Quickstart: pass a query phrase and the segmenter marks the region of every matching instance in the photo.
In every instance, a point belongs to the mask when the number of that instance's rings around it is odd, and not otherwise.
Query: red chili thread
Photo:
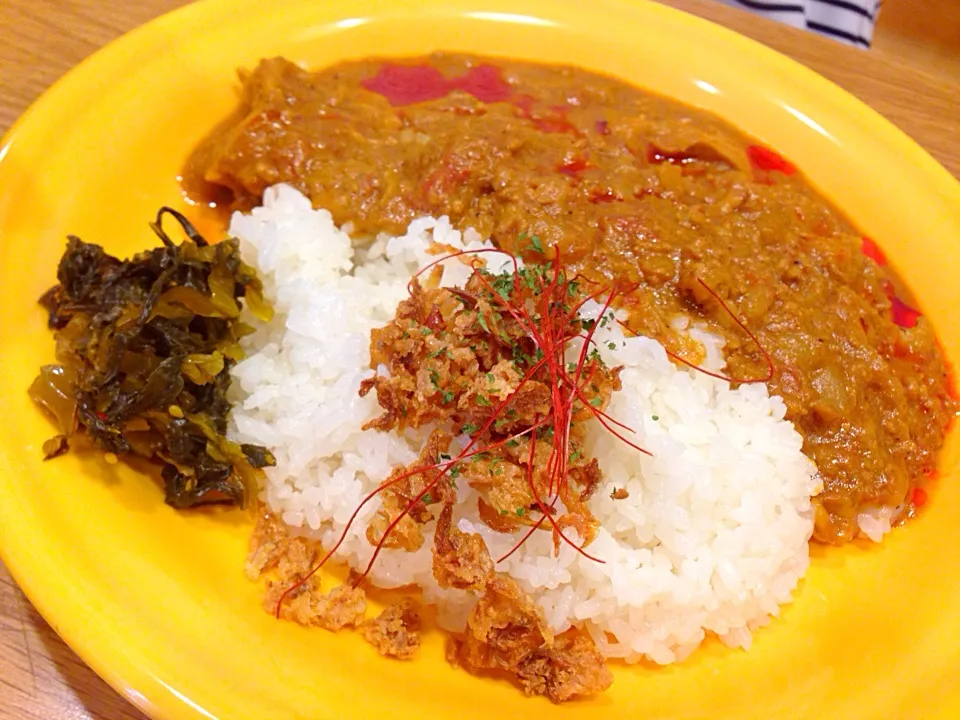
[[[583,394],[595,371],[593,366],[585,377],[583,373],[594,333],[616,298],[625,292],[627,286],[589,294],[576,305],[565,310],[563,302],[556,302],[558,293],[567,293],[566,275],[561,268],[559,249],[554,249],[549,283],[545,284],[542,275],[537,274],[540,323],[535,323],[524,303],[512,303],[495,291],[481,271],[480,262],[470,262],[473,274],[502,308],[510,314],[543,353],[543,357],[529,368],[514,390],[498,403],[491,415],[462,451],[452,459],[412,469],[382,483],[362,500],[351,516],[336,542],[315,567],[282,594],[276,606],[276,617],[280,617],[283,602],[322,568],[342,544],[361,510],[382,491],[413,476],[433,472],[437,473],[384,531],[364,571],[354,582],[360,582],[369,572],[393,529],[448,474],[451,467],[482,452],[488,452],[529,434],[531,447],[527,465],[527,478],[541,516],[528,530],[513,549],[497,561],[504,560],[547,520],[556,536],[586,558],[602,563],[602,559],[592,556],[566,536],[553,515],[557,503],[566,493],[569,500],[569,484],[566,480],[569,460],[569,434],[575,403],[580,402],[608,431],[640,452],[650,453],[622,436],[612,426],[617,426],[629,432],[634,431],[588,403]],[[474,449],[480,439],[491,428],[523,386],[544,368],[548,368],[553,395],[551,412],[528,428],[496,442]],[[549,502],[536,487],[534,462],[537,430],[549,424],[554,426],[554,443],[547,467]],[[600,297],[605,294],[606,298],[598,318],[585,335],[569,332],[573,318],[588,300]],[[496,249],[451,252],[426,266],[415,275],[414,280],[442,262],[459,257],[489,253],[509,255],[515,274],[519,273],[519,262],[515,256]],[[584,341],[572,375],[567,372],[564,353],[569,343],[578,338]],[[407,288],[412,292],[413,278]]]

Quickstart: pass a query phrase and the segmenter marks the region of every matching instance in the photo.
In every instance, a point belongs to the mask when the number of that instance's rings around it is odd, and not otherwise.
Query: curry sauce
[[[428,58],[398,61],[361,60],[310,73],[283,59],[267,60],[244,76],[241,106],[195,152],[184,175],[187,192],[242,208],[258,204],[264,188],[283,181],[297,187],[358,237],[401,232],[418,215],[447,215],[460,228],[473,227],[507,251],[521,253],[535,235],[574,271],[600,282],[637,285],[625,301],[631,330],[659,339],[674,354],[694,364],[701,358],[676,319],[689,318],[726,337],[727,375],[738,381],[764,380],[786,403],[787,415],[804,437],[804,452],[817,463],[825,487],[816,500],[815,538],[830,543],[855,538],[858,513],[882,507],[912,508],[915,489],[936,469],[937,454],[956,409],[948,369],[933,330],[893,274],[880,250],[814,191],[793,164],[714,117],[610,78],[579,69],[438,53]]]

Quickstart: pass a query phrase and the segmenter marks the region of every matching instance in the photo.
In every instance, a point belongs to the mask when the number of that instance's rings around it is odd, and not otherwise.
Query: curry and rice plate
[[[283,618],[332,630],[354,627],[384,655],[407,660],[418,652],[421,622],[417,602],[406,597],[370,619],[362,584],[413,591],[451,635],[449,659],[473,672],[505,671],[528,692],[560,701],[604,690],[612,680],[606,660],[680,662],[712,634],[731,647],[749,648],[753,632],[777,616],[807,570],[809,541],[877,540],[921,505],[955,406],[949,374],[933,331],[879,250],[810,189],[793,164],[709,116],[583,70],[452,55],[413,60],[350,62],[312,74],[277,58],[244,75],[241,108],[197,149],[184,176],[189,192],[234,207],[227,243],[211,247],[180,217],[189,238],[177,249],[156,223],[165,247],[124,264],[74,240],[60,266],[60,284],[46,299],[62,365],[47,367],[31,391],[62,427],[48,454],[81,447],[86,436],[110,453],[152,456],[163,463],[168,503],[178,506],[256,498],[260,513],[245,571],[265,587],[264,607]],[[332,587],[315,571],[330,561],[351,567],[348,582]]]

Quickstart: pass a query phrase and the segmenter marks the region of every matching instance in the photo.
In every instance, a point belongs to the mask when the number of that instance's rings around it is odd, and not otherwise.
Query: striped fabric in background
[[[801,29],[813,31],[848,44],[865,48],[870,46],[876,19],[882,0],[719,0],[730,6],[743,8]]]

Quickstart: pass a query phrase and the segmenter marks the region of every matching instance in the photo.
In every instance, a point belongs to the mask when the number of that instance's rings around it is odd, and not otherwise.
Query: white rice
[[[857,516],[859,536],[878,543],[882,541],[883,537],[892,530],[893,525],[903,512],[905,506],[882,506],[874,508],[869,508],[860,512]]]
[[[604,654],[633,662],[645,657],[662,664],[684,659],[712,632],[730,646],[750,647],[751,632],[776,616],[806,571],[812,525],[811,495],[819,491],[814,466],[801,452],[801,437],[784,417],[785,405],[760,384],[731,389],[727,383],[673,365],[657,341],[627,337],[611,322],[596,337],[605,362],[624,366],[622,391],[614,395],[609,414],[636,431],[630,438],[654,454],[646,458],[596,425],[590,432],[587,450],[600,461],[606,483],[590,501],[602,529],[588,551],[604,561],[603,565],[584,558],[565,544],[554,558],[549,533],[539,532],[497,569],[511,575],[540,602],[552,627],[559,632],[573,624],[586,627]],[[258,269],[277,311],[275,319],[247,340],[248,358],[234,369],[236,397],[232,433],[239,441],[265,443],[278,457],[261,498],[291,526],[332,544],[362,498],[389,474],[393,465],[413,462],[429,428],[400,435],[360,430],[361,424],[379,414],[375,393],[359,398],[359,382],[369,376],[369,330],[391,320],[412,273],[435,257],[426,253],[432,241],[458,247],[482,247],[481,238],[470,231],[462,235],[444,218],[416,219],[403,237],[380,236],[366,252],[353,251],[348,235],[335,227],[327,211],[314,211],[306,198],[287,186],[268,189],[262,207],[233,218],[230,232],[241,239],[243,256]],[[425,545],[417,552],[383,551],[370,576],[371,582],[386,587],[420,585],[426,601],[436,604],[441,625],[461,630],[475,598],[466,592],[438,589],[431,572],[432,525],[427,526]],[[491,531],[478,521],[473,490],[459,483],[458,526],[482,534],[495,559],[511,548],[517,538]],[[377,506],[375,500],[361,513],[337,556],[355,568],[363,568],[373,552],[364,532]],[[721,344],[704,331],[689,330],[707,348],[710,367],[722,368]],[[446,264],[444,284],[465,282],[467,270],[454,261]],[[613,488],[628,489],[628,499],[611,500]]]

